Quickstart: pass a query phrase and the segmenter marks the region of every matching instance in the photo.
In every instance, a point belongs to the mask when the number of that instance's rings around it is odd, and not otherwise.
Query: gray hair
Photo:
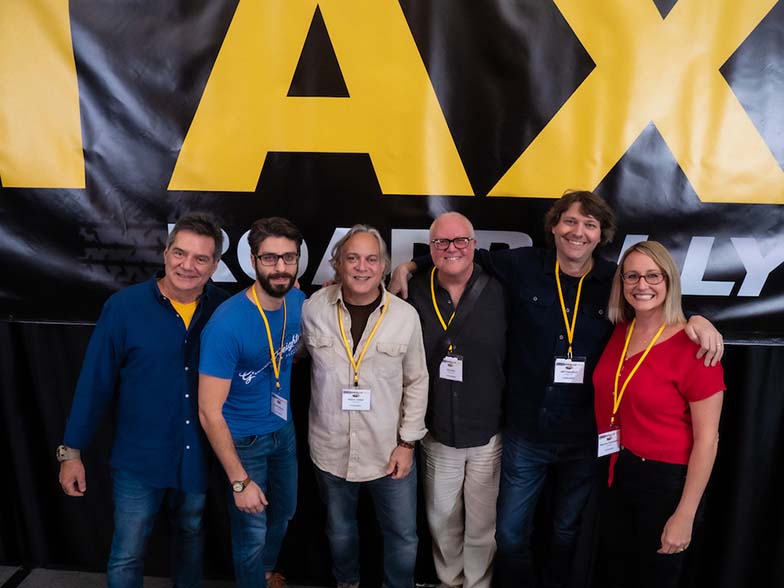
[[[385,278],[390,272],[391,264],[391,260],[386,243],[377,229],[365,224],[356,224],[336,243],[332,250],[329,262],[335,273],[335,280],[339,280],[339,275],[338,268],[343,247],[355,235],[359,233],[366,233],[372,235],[378,242],[380,256],[384,264],[383,277]]]

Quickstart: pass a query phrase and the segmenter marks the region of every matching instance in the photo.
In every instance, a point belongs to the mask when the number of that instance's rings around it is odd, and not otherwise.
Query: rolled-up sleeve
[[[398,435],[403,441],[412,442],[422,439],[426,433],[425,420],[428,398],[428,384],[429,380],[421,326],[417,318],[413,322],[411,337],[403,361],[403,394],[401,406],[401,420]]]

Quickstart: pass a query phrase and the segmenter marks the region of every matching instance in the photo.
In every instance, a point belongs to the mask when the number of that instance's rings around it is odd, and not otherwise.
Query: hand
[[[86,478],[85,469],[82,460],[78,459],[69,459],[60,463],[59,482],[65,494],[69,496],[83,496],[86,491]]]
[[[254,481],[251,481],[242,492],[234,493],[235,504],[240,511],[247,513],[262,513],[268,502],[263,491]]]
[[[716,330],[712,323],[703,317],[696,315],[690,318],[685,328],[685,332],[692,342],[699,344],[700,348],[696,356],[698,359],[704,357],[704,363],[706,367],[715,365],[719,362],[723,355],[724,348],[722,335]]]
[[[402,263],[396,267],[392,273],[388,289],[393,294],[395,294],[404,299],[407,299],[408,295],[407,287],[410,276],[417,268],[416,264],[411,261]]]
[[[413,463],[413,457],[414,449],[398,446],[392,452],[387,468],[386,473],[393,479],[401,479],[407,476],[411,470]]]
[[[677,511],[668,519],[661,536],[661,546],[657,553],[662,554],[672,554],[681,552],[688,548],[691,540],[693,521],[693,517],[681,514]]]

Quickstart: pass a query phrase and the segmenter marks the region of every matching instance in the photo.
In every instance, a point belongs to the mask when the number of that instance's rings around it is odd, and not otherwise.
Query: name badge
[[[556,357],[554,369],[554,383],[577,384],[583,384],[584,378],[586,359],[581,357],[570,359],[563,357]]]
[[[620,452],[620,430],[616,428],[598,435],[598,457],[600,457],[614,453]]]
[[[288,403],[287,399],[276,393],[272,391],[271,398],[271,412],[278,417],[285,421],[287,420],[288,412]]]
[[[371,390],[366,388],[351,387],[342,389],[342,410],[347,411],[369,411],[371,407]]]
[[[463,360],[462,356],[450,355],[446,355],[441,362],[439,370],[439,374],[440,378],[458,382],[463,382]]]

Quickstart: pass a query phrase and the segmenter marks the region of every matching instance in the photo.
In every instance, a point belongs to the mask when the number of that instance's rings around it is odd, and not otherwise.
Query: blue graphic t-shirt
[[[230,390],[222,411],[232,436],[237,437],[265,434],[278,431],[286,422],[271,411],[272,393],[275,388],[275,379],[264,322],[254,302],[249,300],[244,289],[219,306],[204,329],[201,339],[200,373],[224,379],[231,379]],[[285,295],[286,309],[286,331],[282,350],[280,346],[284,317],[283,307],[276,311],[264,311],[270,327],[275,352],[281,362],[279,395],[288,401],[288,420],[291,420],[290,392],[292,359],[299,341],[301,308],[306,296],[299,290],[293,289]]]

